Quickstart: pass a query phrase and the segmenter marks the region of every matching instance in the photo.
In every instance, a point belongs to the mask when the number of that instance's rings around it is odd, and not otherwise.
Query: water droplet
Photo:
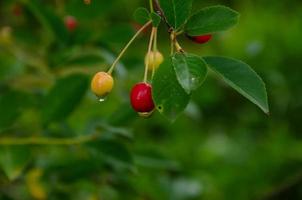
[[[101,102],[104,102],[106,100],[106,96],[105,98],[102,97],[98,99],[100,103]]]
[[[95,96],[98,98],[99,102],[103,102],[106,101],[107,97],[109,93],[107,93],[101,96]]]

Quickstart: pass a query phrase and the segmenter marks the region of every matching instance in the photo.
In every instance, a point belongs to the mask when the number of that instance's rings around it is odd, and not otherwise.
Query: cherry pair
[[[143,116],[148,116],[154,109],[154,105],[152,97],[152,88],[150,84],[141,82],[141,83],[136,84],[132,89],[132,90],[130,94],[130,98],[131,104],[134,110]],[[100,99],[104,99],[111,91],[113,87],[114,83],[114,81],[111,75],[105,72],[98,72],[93,78],[91,84],[91,88],[95,95],[99,97]]]
[[[130,95],[130,101],[133,108],[140,115],[144,117],[148,117],[154,109],[154,103],[152,97],[152,86],[146,82],[136,83],[132,89]],[[114,85],[114,81],[110,73],[102,72],[97,72],[93,78],[91,84],[91,89],[97,97],[103,100],[112,90]],[[150,72],[151,71],[156,70],[160,66],[164,59],[161,53],[158,51],[154,52],[152,51],[147,53],[145,57],[145,64]]]

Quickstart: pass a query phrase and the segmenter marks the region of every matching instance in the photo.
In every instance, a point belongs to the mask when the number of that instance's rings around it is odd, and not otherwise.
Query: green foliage
[[[89,78],[97,71],[106,70],[136,30],[133,26],[133,13],[137,7],[149,3],[136,0],[129,1],[113,0],[109,1],[93,0],[90,6],[79,0],[55,1],[6,0],[0,2],[0,187],[0,199],[20,200],[43,199],[64,199],[83,200],[87,199],[126,200],[193,200],[208,199],[212,200],[301,199],[302,128],[301,123],[302,102],[301,83],[301,54],[302,50],[301,27],[302,8],[299,1],[215,1],[237,9],[242,15],[242,22],[229,32],[220,32],[233,26],[238,18],[238,14],[223,6],[221,18],[205,18],[196,21],[198,33],[209,33],[203,23],[210,22],[216,24],[212,41],[204,45],[196,45],[179,34],[189,34],[188,28],[192,18],[214,2],[201,0],[195,0],[191,7],[190,1],[158,1],[168,17],[160,19],[157,48],[165,55],[165,63],[159,67],[152,80],[156,104],[164,106],[159,109],[165,117],[176,122],[171,124],[155,111],[149,119],[140,119],[129,104],[129,92],[132,85],[141,80],[149,33],[143,32],[119,63],[114,74],[115,88],[105,102],[99,103],[94,95],[87,91]],[[269,118],[232,91],[232,87],[268,112],[266,92],[262,81],[257,74],[261,75],[267,84],[271,113]],[[169,57],[169,40],[168,29],[177,33],[177,39],[186,53],[175,52]],[[73,15],[79,22],[78,30],[66,33],[63,20],[66,15]],[[148,10],[154,26],[159,23],[158,16]],[[189,81],[190,76],[197,76],[200,81],[194,85]],[[21,15],[14,15],[15,4],[21,6]],[[11,28],[11,39],[4,33]],[[248,65],[234,59],[229,56],[244,60]],[[170,9],[169,5],[175,5],[176,11]],[[187,62],[192,55],[194,62]],[[227,57],[205,55],[223,55]],[[207,79],[203,81],[207,70]]]
[[[206,64],[203,59],[198,56],[192,54],[176,53],[172,56],[172,61],[174,69],[176,73],[177,79],[178,81],[188,94],[197,89],[201,86],[205,79],[207,74],[207,68]]]
[[[241,61],[223,57],[205,57],[204,59],[211,68],[218,74],[223,77],[227,84],[228,84],[244,96],[257,105],[266,113],[269,113],[269,110],[267,98],[267,94],[264,82],[262,80],[249,66]]]
[[[94,147],[90,150],[98,156],[102,157],[107,163],[111,165],[115,168],[119,170],[134,170],[134,163],[132,154],[129,151],[125,145],[121,143],[114,140],[108,139],[104,140],[103,138],[103,140],[93,141],[93,143],[88,145],[91,147]]]
[[[177,80],[177,78],[171,60],[168,60],[159,68],[155,75],[152,83],[153,87],[153,95],[154,101],[160,113],[161,113],[169,119],[174,120],[178,117],[181,112],[183,112],[187,105],[190,97],[181,86]]]
[[[43,122],[48,123],[54,121],[60,121],[65,119],[78,105],[84,96],[87,90],[88,84],[88,80],[87,76],[80,74],[75,74],[58,80],[57,82],[49,92],[45,98],[43,105]]]
[[[12,181],[19,177],[22,174],[25,167],[29,162],[31,157],[30,149],[26,147],[13,147],[3,146],[5,147],[0,147],[0,165],[2,169],[8,178]]]
[[[230,28],[238,23],[239,13],[227,7],[221,6],[211,6],[213,7],[208,7],[201,10],[196,13],[190,17],[186,25],[185,30],[188,35],[192,36],[196,36],[223,31],[224,31]]]
[[[237,12],[229,8],[222,6],[214,6],[205,8],[199,11],[187,20],[190,12],[192,2],[187,0],[184,4],[179,1],[159,1],[164,17],[172,28],[171,32],[172,36],[177,31],[182,31],[191,36],[200,36],[204,34],[213,33],[226,30],[231,27],[237,24],[239,16]],[[241,62],[237,62],[234,60],[219,58],[208,58],[208,64],[222,75],[225,80],[234,88],[239,92],[261,108],[265,113],[269,113],[266,89],[264,84],[260,77],[247,65]],[[170,73],[174,73],[179,83],[188,94],[200,87],[206,78],[207,70],[207,66],[203,59],[195,55],[183,53],[179,48],[179,44],[177,42],[176,47],[178,52],[171,56],[174,71],[170,71]],[[177,116],[184,110],[187,103],[179,103],[172,101],[172,97],[178,95],[182,95],[178,87],[178,84],[170,84],[168,90],[164,91],[168,94],[162,95],[157,95],[162,93],[162,88],[166,85],[168,81],[163,81],[162,78],[157,77],[152,83],[157,86],[154,89],[154,96],[155,102],[159,111],[167,116],[171,116],[171,120],[175,120],[175,116]],[[169,107],[169,115],[161,109]],[[185,94],[182,98],[187,100],[188,97]]]
[[[161,18],[157,13],[153,12],[150,13],[146,8],[140,7],[134,13],[134,18],[138,23],[143,24],[144,24],[151,20],[153,25],[153,27],[158,27],[161,21]]]
[[[62,43],[66,43],[68,40],[68,35],[67,30],[64,25],[63,21],[57,16],[48,8],[42,5],[39,1],[35,0],[30,1],[24,0],[24,3],[27,8],[36,16],[36,18],[45,28],[51,36],[57,39]]]
[[[27,106],[29,102],[28,97],[27,95],[21,92],[15,91],[8,91],[6,92],[2,92],[1,96],[0,97],[0,110],[4,114],[0,115],[0,130],[12,126],[15,121],[20,115],[23,109]]]
[[[167,20],[167,21],[171,27],[172,27],[176,30],[180,28],[185,23],[188,18],[190,14],[191,9],[193,0],[185,0],[187,1],[179,0],[158,0],[160,4],[160,6],[163,12],[165,20]]]
[[[142,7],[141,7],[137,9],[136,10],[134,13],[134,18],[138,23],[143,24],[147,23],[150,19],[150,13],[146,8]]]
[[[160,25],[161,19],[161,18],[157,13],[153,12],[150,14],[150,17],[152,21],[153,27],[158,27]]]

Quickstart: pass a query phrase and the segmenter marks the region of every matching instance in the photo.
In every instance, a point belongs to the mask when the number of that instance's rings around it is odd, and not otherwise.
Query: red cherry
[[[140,113],[148,113],[153,111],[154,109],[154,103],[152,97],[152,87],[150,84],[144,83],[137,83],[132,89],[130,96],[131,104],[134,110]]]
[[[188,36],[191,40],[197,43],[202,44],[203,44],[209,41],[210,39],[211,41],[212,35],[213,34],[207,34],[209,35],[194,36]]]
[[[12,13],[17,17],[22,15],[23,13],[23,9],[21,5],[17,3],[15,3],[12,8]]]
[[[65,25],[68,30],[68,31],[72,32],[77,28],[78,24],[78,22],[76,18],[72,16],[66,16],[64,19],[64,21]]]

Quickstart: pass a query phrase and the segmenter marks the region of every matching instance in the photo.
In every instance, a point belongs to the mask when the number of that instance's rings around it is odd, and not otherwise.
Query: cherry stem
[[[178,52],[184,53],[184,51],[177,40],[175,40],[174,44],[177,51]]]
[[[153,1],[154,0],[149,0],[150,8],[151,13],[154,12]]]
[[[156,29],[157,28],[153,27],[151,32],[149,44],[148,49],[147,56],[148,58],[151,54],[152,47],[154,36],[154,32],[155,34]],[[148,68],[150,59],[147,59],[146,63],[145,64],[145,69],[144,78],[143,82],[147,83],[148,73]]]
[[[140,33],[152,23],[152,21],[148,21],[147,23],[140,28],[127,44],[121,52],[113,63],[111,67],[110,68],[107,73],[110,74],[112,74],[113,71],[119,61],[124,54],[127,50],[129,47],[140,34]]]
[[[180,31],[175,33],[176,36],[183,34],[185,32],[182,30]]]
[[[174,52],[173,46],[175,46],[177,52],[181,52],[184,53],[184,51],[180,45],[177,40],[177,32],[176,34],[173,30],[170,34],[171,42],[171,54],[175,53]]]
[[[153,45],[153,59],[152,74],[152,78],[150,79],[153,79],[155,72],[155,65],[154,67],[156,58],[157,46],[157,36],[158,30],[156,27],[155,30]]]
[[[174,51],[174,36],[171,32],[170,37],[171,45],[171,49],[170,54],[173,55]]]

